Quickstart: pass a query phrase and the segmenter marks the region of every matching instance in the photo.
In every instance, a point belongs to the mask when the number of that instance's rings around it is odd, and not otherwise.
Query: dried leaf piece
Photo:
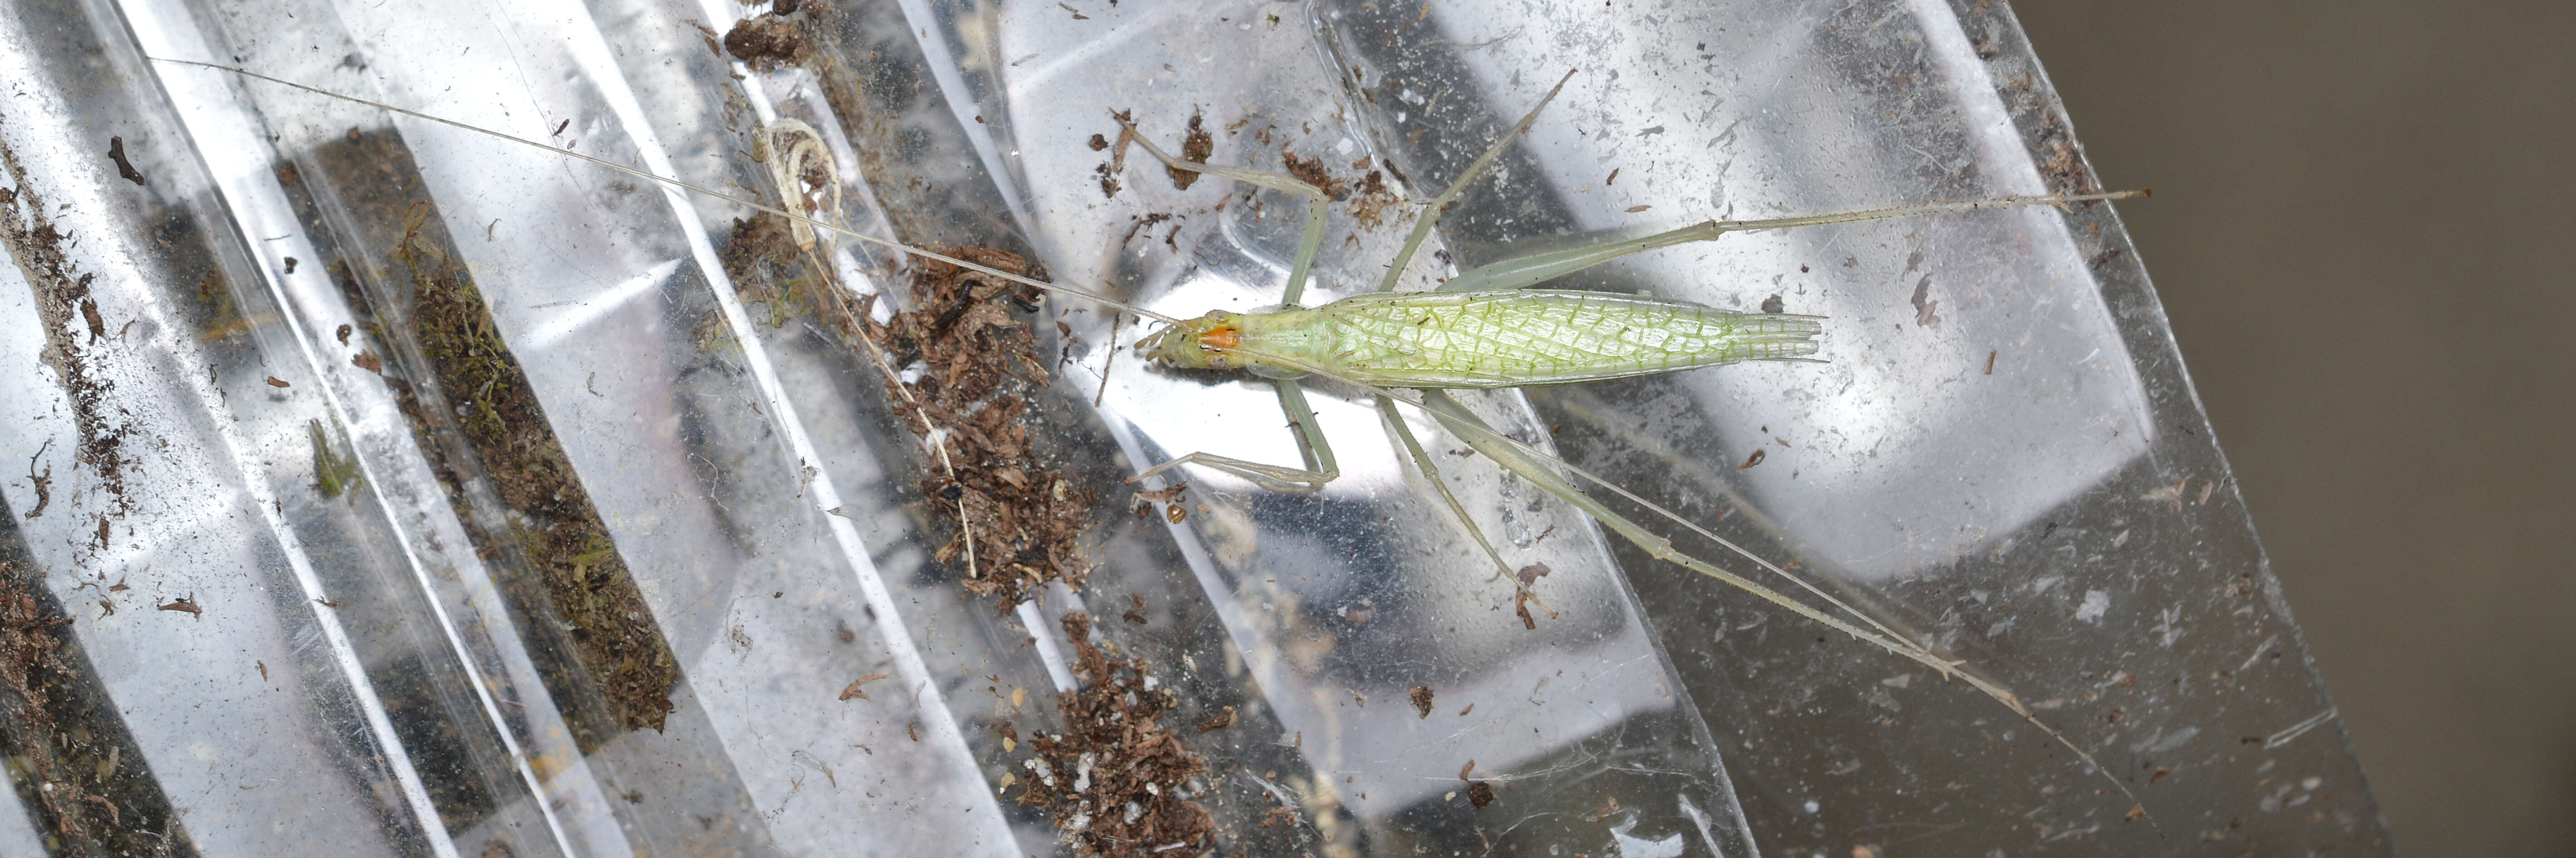
[[[892,678],[892,675],[876,673],[864,675],[848,685],[841,693],[838,699],[844,701],[852,699],[872,699],[861,689],[865,684],[875,681]]]

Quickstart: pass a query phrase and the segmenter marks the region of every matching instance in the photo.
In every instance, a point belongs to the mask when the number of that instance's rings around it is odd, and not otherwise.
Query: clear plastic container
[[[1410,415],[1447,483],[1512,565],[1544,564],[1526,605],[1452,517],[1362,392],[1315,386],[1342,476],[1318,494],[1286,495],[1193,467],[1178,511],[1136,515],[1125,476],[1186,451],[1298,462],[1268,383],[1152,371],[1123,348],[1145,330],[1077,298],[1019,311],[1051,358],[1014,432],[1099,509],[1080,539],[1089,579],[1013,606],[961,586],[1037,559],[941,556],[954,531],[920,485],[943,462],[913,433],[877,359],[834,308],[919,309],[901,256],[825,232],[764,266],[743,256],[752,208],[571,159],[574,152],[776,201],[772,164],[797,164],[819,216],[911,243],[1016,252],[1064,283],[1175,317],[1275,303],[1297,243],[1303,204],[1210,176],[1186,187],[1118,137],[1117,111],[1167,149],[1203,129],[1209,162],[1315,174],[1340,184],[1309,304],[1374,288],[1426,199],[1571,70],[1566,91],[1445,218],[1400,288],[1513,255],[1629,237],[1691,223],[2094,187],[2063,113],[2007,10],[1984,4],[1763,2],[1696,8],[1543,3],[808,3],[789,16],[728,4],[132,3],[21,5],[0,21],[14,91],[0,126],[13,195],[0,307],[0,458],[29,465],[3,489],[0,724],[21,814],[0,813],[0,854],[1165,854],[1898,855],[2387,851],[2379,817],[2271,576],[2137,257],[2109,205],[2017,209],[1747,234],[1627,258],[1568,278],[1572,286],[1829,316],[1822,359],[1465,398],[1489,421],[1780,565],[2018,693],[2099,771],[1991,698],[1644,553]],[[1127,699],[1169,702],[1151,730],[1202,762],[1114,824],[1024,801],[1040,779],[1093,780],[1038,739],[1071,732],[1058,696],[1100,684],[1084,653],[1139,660]],[[220,71],[146,59],[208,60],[541,142],[559,153]],[[1669,522],[1646,521],[1685,551],[1751,575],[1754,565]],[[749,17],[777,61],[742,64],[723,36]],[[1172,843],[1115,840],[1153,813]]]

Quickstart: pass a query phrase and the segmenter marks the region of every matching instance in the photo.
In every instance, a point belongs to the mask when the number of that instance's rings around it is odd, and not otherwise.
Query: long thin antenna
[[[1024,284],[1067,297],[1095,302],[1167,323],[1177,323],[1179,319],[1070,287],[1041,281],[857,231],[754,200],[750,200],[624,164],[494,130],[487,129],[390,104],[341,93],[232,66],[206,62],[147,56],[149,60],[223,71],[345,101],[352,102],[544,150],[671,187],[721,199],[881,247],[922,258],[935,260],[990,276]]]

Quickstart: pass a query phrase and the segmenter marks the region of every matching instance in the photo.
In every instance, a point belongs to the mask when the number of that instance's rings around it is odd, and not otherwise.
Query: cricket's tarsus
[[[1305,231],[1277,309],[1254,314],[1223,314],[1186,320],[848,229],[813,217],[559,147],[227,65],[156,57],[157,61],[224,71],[539,148],[682,190],[726,200],[815,229],[1164,322],[1170,327],[1135,344],[1163,366],[1252,370],[1273,379],[1304,467],[1272,465],[1195,452],[1149,467],[1129,482],[1147,479],[1187,463],[1206,466],[1276,490],[1314,493],[1340,475],[1297,378],[1326,378],[1371,395],[1400,442],[1488,558],[1529,597],[1499,550],[1477,528],[1395,408],[1399,403],[1425,414],[1504,468],[1586,513],[1655,557],[1718,580],[1979,690],[2073,753],[2137,806],[2127,814],[2158,828],[2132,789],[2070,738],[2041,720],[2014,692],[1927,648],[1755,553],[1647,499],[1492,429],[1442,391],[1448,388],[1507,387],[1647,374],[1743,360],[1799,360],[1814,352],[1811,338],[1823,330],[1818,316],[1720,311],[1685,302],[1527,288],[1631,253],[1712,239],[1730,233],[2025,206],[2056,206],[2150,196],[2150,190],[2012,196],[1758,220],[1709,221],[1638,239],[1507,259],[1466,272],[1429,293],[1396,293],[1392,287],[1449,203],[1527,129],[1576,73],[1569,70],[1534,108],[1476,159],[1444,193],[1424,203],[1417,224],[1388,271],[1385,289],[1314,308],[1297,307],[1321,243],[1328,196],[1295,176],[1179,160],[1156,147],[1120,115],[1120,144],[1138,142],[1168,169],[1216,175],[1308,199]],[[1516,302],[1561,316],[1566,337],[1612,338],[1652,324],[1660,340],[1678,331],[1711,344],[1694,358],[1652,369],[1633,352],[1615,358],[1624,364],[1543,374],[1535,357],[1484,351],[1415,354],[1419,365],[1405,369],[1401,353],[1390,364],[1346,365],[1334,359],[1347,349],[1280,347],[1302,338],[1321,340],[1347,333],[1351,311],[1398,308],[1411,328],[1455,324],[1464,312],[1423,323],[1418,302],[1494,306]],[[1587,495],[1568,475],[1608,491],[1757,565],[1859,622],[1845,619],[1682,552],[1666,539]],[[1288,313],[1307,313],[1282,336],[1276,326]]]

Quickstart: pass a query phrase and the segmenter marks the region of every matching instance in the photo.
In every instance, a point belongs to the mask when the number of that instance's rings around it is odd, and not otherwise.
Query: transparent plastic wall
[[[754,208],[575,160],[574,152],[777,204],[900,242],[1013,252],[1070,286],[1173,317],[1277,303],[1306,213],[1298,198],[1212,176],[1184,183],[1121,139],[1117,113],[1169,150],[1318,181],[1334,191],[1310,303],[1375,289],[1427,200],[1570,71],[1564,92],[1451,209],[1398,284],[1416,290],[1481,263],[1695,223],[2097,188],[2033,52],[1999,3],[1143,3],[450,3],[59,0],[0,12],[0,209],[0,511],[0,734],[15,805],[0,811],[0,854],[409,855],[1796,855],[2385,854],[2385,833],[2186,376],[2141,262],[2108,204],[2021,208],[1745,234],[1624,258],[1561,285],[1827,316],[1821,359],[1461,398],[1494,426],[1636,495],[1593,492],[1695,555],[1750,575],[1763,557],[2026,700],[2039,724],[1944,676],[1658,559],[1408,413],[1443,481],[1534,597],[1479,550],[1363,390],[1314,385],[1341,477],[1315,494],[1283,494],[1195,465],[1140,508],[1127,476],[1192,450],[1286,465],[1301,458],[1267,381],[1153,370],[1124,348],[1152,326],[1064,294],[1007,312],[1040,334],[1038,385],[1008,429],[1097,507],[1079,538],[1089,580],[1011,605],[963,586],[1044,558],[957,556],[923,478],[943,465],[889,381],[925,377],[851,335],[918,302],[915,262],[829,231],[792,239],[799,280],[746,260]],[[1080,761],[1042,755],[1046,737],[1085,733],[1059,701],[1102,682],[1098,656],[1134,664],[1110,710],[1151,697],[1169,709]],[[1127,777],[1145,746],[1179,773],[1093,817],[1064,799]],[[223,64],[535,141],[530,145],[156,56]]]

